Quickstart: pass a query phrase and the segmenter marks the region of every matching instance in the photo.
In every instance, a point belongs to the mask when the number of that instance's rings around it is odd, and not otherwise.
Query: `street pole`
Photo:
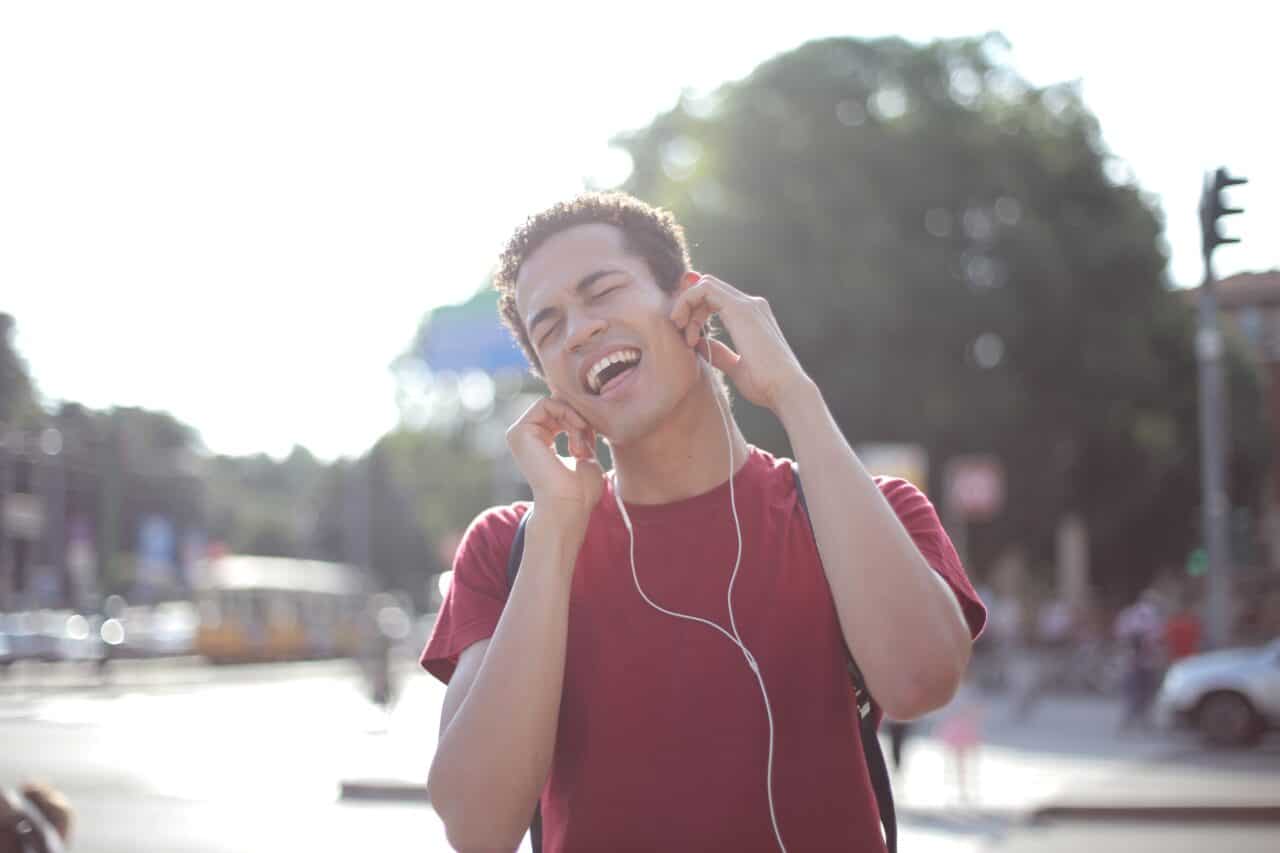
[[[1208,560],[1208,609],[1206,623],[1208,646],[1221,649],[1227,642],[1229,631],[1230,574],[1227,531],[1229,501],[1225,486],[1225,460],[1223,404],[1222,335],[1217,323],[1217,309],[1210,252],[1205,253],[1205,275],[1199,299],[1199,328],[1196,339],[1200,386],[1199,413],[1201,435],[1202,511],[1205,544]]]
[[[1226,486],[1226,441],[1223,372],[1223,337],[1219,326],[1212,258],[1214,249],[1219,245],[1239,241],[1221,236],[1217,229],[1217,220],[1222,216],[1242,212],[1224,205],[1221,193],[1228,186],[1245,183],[1244,179],[1230,177],[1223,167],[1206,178],[1200,205],[1204,278],[1200,293],[1196,351],[1199,370],[1199,416],[1201,435],[1201,475],[1204,539],[1208,560],[1208,608],[1206,625],[1209,648],[1223,648],[1231,641],[1231,573],[1228,531],[1230,503]]]

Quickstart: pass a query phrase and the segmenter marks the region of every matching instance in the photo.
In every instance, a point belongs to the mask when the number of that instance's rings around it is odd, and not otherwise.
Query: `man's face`
[[[661,290],[644,259],[626,251],[622,231],[608,224],[586,224],[566,229],[547,240],[522,264],[515,286],[516,305],[552,394],[577,410],[599,433],[618,446],[649,433],[689,390],[700,374],[696,355],[686,344],[669,317],[676,294]]]

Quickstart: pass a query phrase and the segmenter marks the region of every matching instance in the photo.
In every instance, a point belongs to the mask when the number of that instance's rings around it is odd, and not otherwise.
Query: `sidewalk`
[[[943,718],[945,710],[918,724],[920,735],[907,743],[904,771],[896,781],[895,790],[903,819],[927,819],[938,814],[967,815],[1002,821],[1065,819],[1215,820],[1280,822],[1280,740],[1273,738],[1248,750],[1209,750],[1190,732],[1147,731],[1117,732],[1120,709],[1117,701],[1094,697],[1049,696],[1026,722],[1012,720],[1007,703],[997,696],[987,701],[983,744],[972,758],[971,780],[976,780],[970,801],[961,801],[946,748],[928,733],[931,721]]]

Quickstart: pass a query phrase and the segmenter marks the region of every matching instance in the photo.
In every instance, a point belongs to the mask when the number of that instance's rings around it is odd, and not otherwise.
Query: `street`
[[[435,718],[422,720],[422,738],[412,739],[416,726],[389,725],[386,715],[366,700],[354,664],[343,662],[226,668],[152,663],[119,668],[113,686],[39,688],[0,682],[0,752],[6,784],[30,778],[50,781],[65,791],[77,813],[72,849],[81,853],[217,852],[264,850],[447,850],[442,829],[429,809],[411,805],[339,802],[339,779],[374,766],[424,774],[430,755],[423,746],[434,737]]]
[[[422,801],[340,800],[342,780],[422,783],[431,758],[443,689],[404,660],[400,697],[389,714],[368,702],[356,665],[346,661],[214,668],[192,661],[127,663],[116,668],[108,685],[97,685],[88,670],[28,667],[0,682],[0,751],[6,785],[28,778],[51,781],[64,791],[75,806],[77,823],[72,849],[82,853],[219,852],[256,850],[448,850],[442,826]],[[1048,697],[1030,720],[1014,721],[1001,701],[989,700],[969,800],[960,799],[949,758],[924,720],[907,746],[904,772],[896,781],[903,853],[1044,853],[1088,847],[1098,853],[1113,850],[1261,850],[1275,826],[1187,823],[1167,814],[1154,820],[1098,821],[1063,819],[1033,824],[1027,817],[1047,805],[1070,809],[1101,804],[1280,804],[1280,744],[1274,738],[1255,751],[1206,753],[1191,736],[1146,732],[1116,736],[1117,707],[1104,699]]]

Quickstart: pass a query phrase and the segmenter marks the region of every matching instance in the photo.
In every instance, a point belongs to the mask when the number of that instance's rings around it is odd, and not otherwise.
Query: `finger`
[[[568,438],[570,455],[576,455],[583,450],[585,443],[584,433],[590,429],[589,425],[576,410],[562,401],[551,398],[545,398],[532,406],[517,425],[529,427],[544,445],[554,447],[557,436],[565,433]]]
[[[529,425],[549,428],[559,423],[564,412],[564,406],[550,398],[542,398],[533,403],[517,421],[512,427]]]
[[[686,342],[689,346],[697,346],[703,336],[707,331],[707,324],[713,313],[708,307],[704,306],[695,310],[684,330]]]
[[[544,407],[549,414],[557,420],[564,424],[577,429],[585,429],[589,426],[585,418],[566,402],[554,397],[544,399]]]
[[[594,431],[588,428],[580,433],[580,445],[581,453],[578,458],[586,460],[590,460],[595,458],[595,454],[596,440]]]
[[[707,338],[711,351],[711,364],[721,370],[733,380],[737,372],[738,367],[742,360],[741,356],[735,352],[728,346],[719,340]],[[700,348],[699,353],[704,351]]]
[[[717,310],[719,306],[719,299],[716,289],[715,280],[705,276],[678,296],[671,313],[671,318],[678,328],[685,328],[693,311],[704,304],[709,305],[712,310]]]
[[[569,406],[565,405],[553,405],[546,408],[545,425],[552,429],[557,433],[564,432],[571,435],[578,434],[590,427],[584,418]]]

